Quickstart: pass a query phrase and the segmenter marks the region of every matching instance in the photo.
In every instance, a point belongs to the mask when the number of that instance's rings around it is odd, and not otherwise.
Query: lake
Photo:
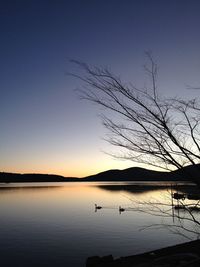
[[[140,201],[142,202],[151,200],[163,202],[169,201],[169,190],[162,184],[155,186],[155,184],[145,183],[142,185],[138,183],[85,183],[78,182],[74,183],[58,183],[0,184],[0,258],[1,266],[49,266],[81,267],[85,265],[86,257],[97,255],[101,256],[111,254],[115,257],[126,256],[151,250],[187,241],[183,235],[174,233],[171,228],[165,227],[165,224],[173,224],[173,219],[152,215],[137,209],[131,209]],[[95,211],[94,207],[95,203],[102,206],[103,208]],[[119,206],[128,209],[120,214],[118,210]],[[142,229],[151,225],[159,225],[159,228],[151,227],[146,229]],[[193,235],[188,233],[187,237],[196,238]]]

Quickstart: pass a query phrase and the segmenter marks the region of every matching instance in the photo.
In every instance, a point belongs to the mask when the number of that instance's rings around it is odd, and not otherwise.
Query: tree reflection
[[[131,198],[127,196],[132,203],[131,207],[127,208],[126,211],[135,211],[154,216],[161,217],[162,221],[158,223],[150,224],[144,226],[140,229],[143,230],[152,229],[156,230],[161,229],[166,229],[175,234],[178,234],[186,238],[191,240],[200,238],[200,195],[194,194],[194,199],[192,194],[183,194],[176,191],[174,194],[172,187],[171,190],[168,190],[164,201],[161,201],[157,199],[152,199],[144,201],[139,201],[131,197]],[[199,196],[199,199],[196,197]]]
[[[194,184],[188,184],[182,183],[178,184],[162,183],[159,184],[155,183],[150,183],[122,184],[118,184],[101,185],[97,186],[102,190],[117,192],[118,191],[122,193],[123,197],[127,198],[130,204],[122,207],[116,206],[102,206],[103,209],[117,209],[122,208],[126,212],[137,212],[149,215],[155,217],[160,217],[160,222],[151,224],[143,225],[140,230],[145,230],[150,229],[152,230],[165,229],[174,234],[177,234],[191,240],[200,238],[200,189]],[[162,197],[157,193],[161,192],[161,196]]]

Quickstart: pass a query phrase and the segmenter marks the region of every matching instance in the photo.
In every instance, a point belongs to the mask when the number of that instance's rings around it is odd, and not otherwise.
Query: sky
[[[0,171],[27,173],[52,173],[67,176],[83,177],[87,175],[110,169],[123,169],[129,167],[136,166],[133,162],[114,159],[103,152],[112,152],[114,148],[102,139],[107,135],[99,117],[100,110],[94,105],[80,99],[76,89],[84,86],[80,81],[66,74],[68,72],[79,73],[79,70],[68,59],[75,59],[96,66],[107,66],[124,80],[142,86],[146,80],[143,67],[146,62],[145,51],[151,51],[159,67],[159,89],[162,94],[167,96],[198,97],[198,90],[188,90],[186,85],[199,86],[200,82],[200,15],[200,1],[196,0],[67,0],[12,0],[2,0],[0,4],[0,27],[1,31],[0,54],[0,152]]]

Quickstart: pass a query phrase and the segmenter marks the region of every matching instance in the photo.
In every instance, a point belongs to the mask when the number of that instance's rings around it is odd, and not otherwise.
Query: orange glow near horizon
[[[73,163],[70,164],[72,165],[58,164],[59,163],[52,165],[46,164],[37,166],[36,164],[34,165],[26,165],[26,167],[22,167],[18,165],[8,166],[5,167],[0,169],[0,172],[22,173],[50,174],[61,175],[65,177],[74,177],[83,178],[83,177],[95,174],[112,169],[119,169],[121,170],[132,167],[142,167],[148,169],[154,169],[150,166],[144,165],[137,165],[130,161],[119,161],[111,159],[109,160],[101,160],[101,162],[93,161],[91,165],[85,163],[85,161],[81,162]]]

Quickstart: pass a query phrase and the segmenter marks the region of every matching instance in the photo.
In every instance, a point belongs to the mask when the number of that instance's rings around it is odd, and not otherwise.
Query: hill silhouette
[[[0,172],[0,183],[4,183],[21,182],[64,182],[69,181],[67,182],[77,181],[78,178],[73,177],[69,177],[67,178],[63,176],[50,174],[24,174],[14,173]]]
[[[143,168],[138,167],[134,167],[123,170],[110,170],[93,175],[85,177],[84,180],[91,181],[194,181],[198,183],[199,183],[200,179],[200,164],[195,164],[197,165],[190,165],[178,170],[173,171],[169,172],[150,170]]]
[[[143,168],[138,167],[134,167],[122,170],[115,169],[102,172],[82,178],[72,177],[65,177],[60,175],[46,174],[24,174],[12,173],[0,172],[0,183],[17,182],[77,182],[75,181],[81,182],[104,181],[102,182],[111,181],[117,181],[121,182],[126,181],[196,181],[200,180],[200,166],[199,164],[195,166],[188,166],[180,170],[173,171],[169,172],[165,172],[150,170]]]
[[[175,180],[179,178],[178,175],[174,175],[173,176],[171,172],[165,172],[155,171],[137,167],[134,167],[123,170],[110,170],[93,175],[84,178],[84,180],[89,181],[164,181]]]

